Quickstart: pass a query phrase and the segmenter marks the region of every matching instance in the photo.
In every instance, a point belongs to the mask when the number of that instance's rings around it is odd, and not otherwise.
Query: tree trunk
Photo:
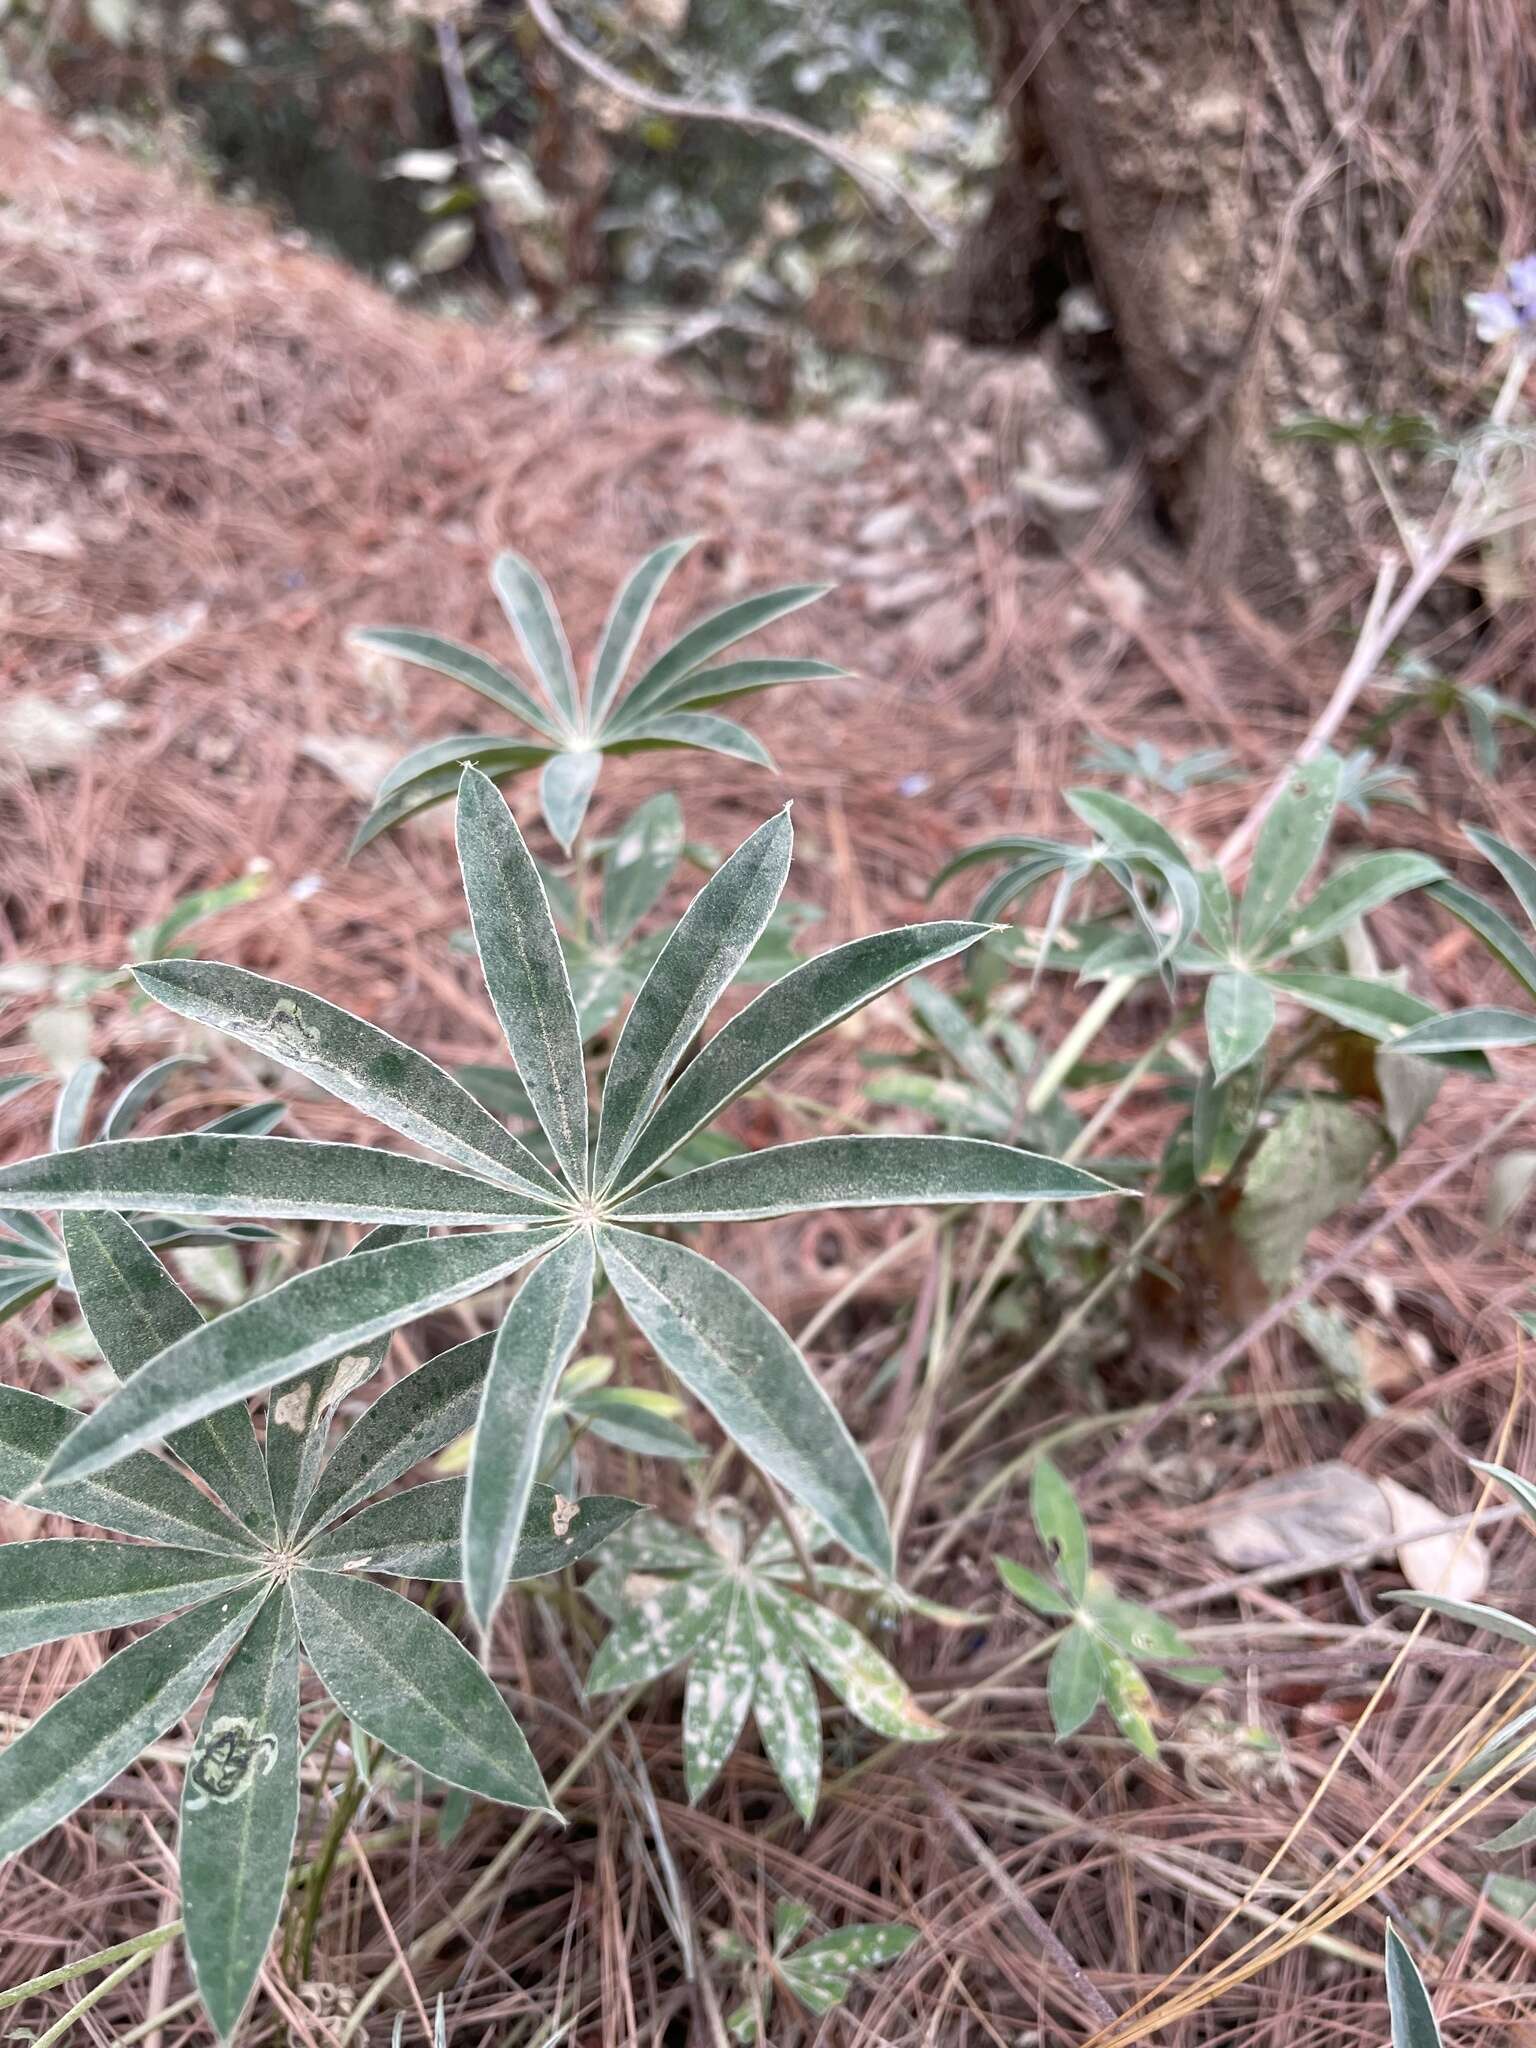
[[[1274,429],[1297,414],[1453,410],[1478,353],[1459,300],[1532,240],[1536,206],[1527,153],[1536,117],[1536,29],[1519,0],[1040,0],[972,0],[1008,119],[1012,148],[996,200],[1019,228],[1003,259],[975,244],[956,323],[980,340],[990,276],[1019,338],[1046,316],[1038,288],[1084,260],[1107,314],[1153,478],[1200,571],[1273,609],[1289,608],[1348,565],[1379,502],[1353,450],[1272,438]],[[1020,276],[1034,279],[1036,304],[1017,289]]]

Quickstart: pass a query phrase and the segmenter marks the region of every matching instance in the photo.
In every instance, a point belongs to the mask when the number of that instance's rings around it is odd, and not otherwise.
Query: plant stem
[[[354,1762],[350,1767],[307,1888],[297,1950],[297,1975],[302,1982],[310,1976],[315,1942],[326,1893],[338,1854],[355,1817],[367,1794],[367,1788]]]

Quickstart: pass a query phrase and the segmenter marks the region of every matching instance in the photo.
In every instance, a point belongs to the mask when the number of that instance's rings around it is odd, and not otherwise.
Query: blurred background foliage
[[[467,312],[508,294],[555,329],[590,323],[640,348],[703,355],[732,382],[771,399],[874,382],[913,347],[949,258],[911,218],[877,211],[832,162],[808,148],[725,124],[663,119],[574,73],[517,5],[458,10],[416,0],[0,0],[0,44],[8,77],[58,110],[161,154],[175,141],[221,194],[250,198],[398,291]],[[981,209],[1003,139],[965,0],[927,0],[919,9],[866,0],[618,0],[568,10],[568,32],[644,88],[719,108],[772,107],[839,139],[959,235]],[[454,106],[457,68],[468,97]]]

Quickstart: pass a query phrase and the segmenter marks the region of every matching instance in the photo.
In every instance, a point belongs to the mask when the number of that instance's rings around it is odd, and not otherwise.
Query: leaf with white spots
[[[822,1766],[822,1744],[820,1714],[814,1685],[789,1622],[778,1600],[760,1591],[754,1595],[758,1636],[758,1670],[752,1710],[764,1750],[793,1804],[808,1824],[814,1816],[819,1796]]]
[[[857,1972],[884,1966],[904,1955],[919,1936],[916,1929],[903,1925],[864,1923],[836,1930],[805,1945],[781,1965],[784,1978],[798,1999],[813,2013],[824,2014],[844,2002]]]
[[[695,1649],[712,1626],[714,1587],[706,1582],[687,1580],[646,1592],[615,1625],[595,1656],[585,1686],[590,1696],[646,1683],[683,1661]]]
[[[754,1607],[748,1587],[740,1578],[726,1581],[711,1604],[711,1622],[693,1658],[687,1683],[683,1732],[685,1775],[690,1802],[697,1803],[716,1778],[740,1735],[751,1705],[758,1668]]]
[[[854,1626],[799,1595],[785,1594],[785,1607],[805,1656],[858,1720],[878,1733],[900,1741],[931,1741],[943,1739],[950,1731],[921,1708],[896,1670]]]

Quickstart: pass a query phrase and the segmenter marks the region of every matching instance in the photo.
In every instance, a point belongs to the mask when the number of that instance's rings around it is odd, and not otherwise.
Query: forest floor
[[[445,810],[344,863],[367,788],[405,747],[463,723],[455,686],[359,665],[346,629],[391,620],[497,645],[487,564],[506,545],[531,556],[554,587],[580,655],[628,563],[671,534],[705,535],[668,594],[666,624],[775,581],[836,581],[791,643],[854,670],[852,679],[767,697],[747,720],[776,756],[782,779],[691,756],[635,757],[604,774],[599,816],[614,820],[663,783],[679,789],[690,837],[728,848],[790,796],[798,835],[790,893],[821,906],[815,945],[917,916],[942,858],[992,829],[1054,830],[1087,740],[1229,750],[1246,779],[1203,785],[1162,814],[1212,846],[1303,733],[1337,672],[1350,573],[1289,633],[1192,589],[1140,506],[1135,467],[1096,461],[1093,426],[1063,413],[1048,369],[934,349],[918,395],[853,416],[769,422],[724,414],[674,369],[413,312],[249,214],[211,204],[175,179],[9,110],[0,139],[0,964],[116,966],[132,932],[184,895],[270,863],[266,891],[210,928],[202,949],[323,992],[447,1062],[495,1058],[492,1017],[448,940],[463,918]],[[1279,1399],[1320,1379],[1317,1360],[1286,1331],[1256,1345],[1233,1385],[1256,1400],[1240,1418],[1193,1400],[1148,1452],[1102,1470],[1082,1496],[1101,1556],[1127,1588],[1210,1624],[1201,1644],[1234,1674],[1218,1705],[1170,1709],[1157,1765],[1104,1738],[1053,1745],[1022,1609],[970,1632],[905,1623],[890,1652],[930,1709],[965,1693],[950,1743],[863,1772],[802,1832],[749,1744],[699,1809],[683,1802],[674,1699],[664,1685],[636,1720],[667,1845],[697,1924],[754,1939],[785,1892],[831,1920],[911,1918],[925,1943],[820,2039],[946,2043],[1086,2039],[1098,1998],[1119,2011],[1159,1984],[1282,1842],[1386,1669],[1369,1565],[1235,1589],[1201,1538],[1212,1500],[1258,1476],[1334,1458],[1408,1479],[1449,1515],[1476,1500],[1463,1455],[1493,1455],[1519,1372],[1507,1309],[1536,1274],[1530,1244],[1482,1228],[1485,1166],[1465,1171],[1378,1240],[1347,1288],[1395,1361],[1392,1397],[1374,1417],[1343,1399]],[[713,2039],[709,1995],[688,1987],[630,1815],[597,1760],[567,1798],[576,1825],[537,1837],[490,1910],[458,1925],[454,1907],[508,1835],[505,1813],[480,1806],[449,1849],[416,1848],[412,1810],[364,1814],[365,1861],[344,1864],[327,1899],[310,1986],[265,1980],[272,2011],[306,2044],[336,2040],[339,2010],[445,1915],[448,1935],[414,1980],[426,2000],[447,1991],[450,2043],[533,2039],[538,2015],[577,2014],[576,2042]],[[1209,2010],[1163,2028],[1165,2042],[1385,2042],[1382,1914],[1464,1916],[1442,1959],[1454,2048],[1512,2038],[1536,1929],[1479,1893],[1485,1864],[1460,1842],[1430,1850],[1395,1887]],[[0,1989],[169,1918],[175,1780],[159,1755],[0,1877]],[[1493,1660],[1443,1649],[1405,1666],[1242,1929],[1339,1866],[1409,1774],[1461,1720]],[[1119,1412],[1176,1384],[1133,1325],[1102,1375],[1071,1363],[915,1505],[912,1528],[931,1544],[1007,1456],[1067,1425],[1101,1451]],[[1399,843],[1466,865],[1463,818],[1528,842],[1536,756],[1511,750],[1491,782],[1456,735],[1400,728],[1426,808],[1373,814]],[[732,1239],[727,1261],[796,1327],[901,1226],[859,1215]],[[1518,1098],[1503,1084],[1449,1087],[1406,1158],[1313,1246],[1325,1250],[1449,1158]],[[1481,955],[1425,905],[1383,916],[1384,947],[1438,1003],[1501,998]],[[174,1945],[91,2016],[98,2040],[203,2041]],[[1031,1549],[1019,1489],[959,1530],[934,1598],[995,1610],[990,1554]],[[509,1681],[552,1702],[540,1750],[564,1763],[581,1747],[587,1709],[551,1645],[506,1646]],[[857,1339],[905,1313],[928,1267],[919,1249],[819,1340],[817,1363],[845,1373]],[[86,1642],[17,1659],[0,1680],[0,1717],[32,1718],[101,1654]],[[880,1013],[794,1074],[794,1089],[858,1114],[861,1051],[901,1039]],[[165,1048],[160,1020],[119,1000],[95,1006],[92,1048],[117,1077]],[[8,1366],[49,1390],[70,1370],[21,1326],[3,1332]],[[0,1012],[5,1072],[36,1060],[27,1029],[50,998],[30,993]],[[1027,1021],[1052,1044],[1083,1002],[1064,980],[1045,983]],[[342,1111],[301,1094],[288,1130],[355,1136]],[[1159,1024],[1152,995],[1122,1010],[1111,1043],[1138,1051]],[[1529,1540],[1505,1523],[1490,1531],[1496,1585],[1509,1584]],[[1113,1149],[1151,1145],[1152,1093],[1120,1118]],[[1536,1426],[1527,1400],[1503,1447],[1527,1471]],[[7,1152],[45,1141],[28,1104],[7,1119]],[[1020,467],[1093,489],[1019,494]],[[895,1419],[877,1402],[855,1424],[878,1442]],[[36,2032],[66,2006],[60,1992],[20,2016]],[[34,1534],[37,1517],[0,1507],[0,1532]],[[759,1142],[793,1112],[754,1108]],[[245,1077],[215,1065],[224,1107]],[[782,2010],[777,2041],[814,2036]],[[379,2010],[413,2007],[403,1978]]]

